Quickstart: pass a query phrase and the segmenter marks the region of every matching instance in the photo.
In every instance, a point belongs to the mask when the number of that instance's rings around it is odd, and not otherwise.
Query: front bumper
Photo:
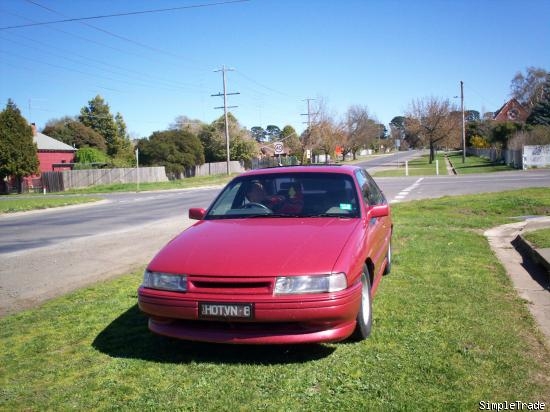
[[[343,291],[334,293],[310,295],[276,296],[221,296],[217,295],[201,296],[194,294],[181,294],[142,288],[138,289],[138,300],[139,308],[150,317],[149,328],[152,332],[162,335],[185,340],[224,343],[261,344],[276,344],[330,342],[343,340],[353,333],[361,299],[361,285],[358,283]],[[211,301],[237,303],[254,303],[254,320],[198,320],[198,301]]]

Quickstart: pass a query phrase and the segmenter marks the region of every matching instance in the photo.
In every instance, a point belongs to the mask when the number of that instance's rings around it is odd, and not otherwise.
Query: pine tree
[[[22,190],[22,178],[39,173],[39,161],[37,155],[37,148],[33,140],[32,128],[28,124],[13,101],[9,99],[5,109],[0,114],[0,181],[3,182],[6,177],[15,177],[19,194]]]

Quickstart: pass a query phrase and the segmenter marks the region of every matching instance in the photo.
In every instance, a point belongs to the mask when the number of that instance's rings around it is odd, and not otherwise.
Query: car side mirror
[[[375,218],[384,217],[389,215],[389,207],[388,203],[383,205],[377,205],[370,208],[368,214],[370,218]]]
[[[191,219],[198,220],[202,220],[206,214],[206,210],[202,208],[190,208],[189,211],[189,218]]]

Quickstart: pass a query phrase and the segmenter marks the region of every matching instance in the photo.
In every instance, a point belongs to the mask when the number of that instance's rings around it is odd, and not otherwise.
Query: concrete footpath
[[[547,342],[550,346],[550,249],[537,249],[522,236],[528,232],[546,228],[550,228],[550,217],[527,218],[523,221],[501,226],[487,230],[484,234],[488,239],[490,246],[505,268],[520,296],[528,302],[528,306]]]

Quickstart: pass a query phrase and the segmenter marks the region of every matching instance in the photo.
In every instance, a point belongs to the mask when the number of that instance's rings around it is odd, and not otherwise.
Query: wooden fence
[[[97,169],[69,170],[54,172],[43,172],[40,179],[41,183],[41,188],[36,187],[33,189],[42,191],[45,188],[47,192],[56,192],[80,188],[84,188],[96,185],[104,185],[120,183],[137,183],[139,169],[139,183],[164,182],[169,180],[165,171],[165,166],[159,167],[120,168],[110,169]],[[219,162],[217,163],[208,163],[192,168],[186,169],[184,177],[204,176],[220,174],[225,174],[227,171],[227,162]],[[230,161],[230,173],[241,173],[245,171],[244,165],[237,161]]]
[[[47,192],[55,192],[73,189],[90,187],[96,185],[103,185],[121,183],[137,183],[138,173],[139,173],[139,183],[158,182],[168,181],[164,167],[140,167],[139,169],[133,168],[98,169],[70,170],[55,172],[43,172],[41,175],[42,184]]]

